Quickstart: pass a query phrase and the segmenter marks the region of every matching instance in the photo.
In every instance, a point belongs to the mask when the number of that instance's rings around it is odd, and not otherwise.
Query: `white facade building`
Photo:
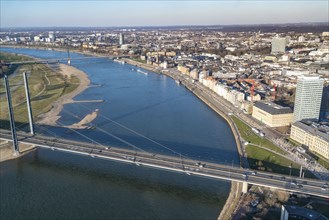
[[[271,52],[272,54],[279,53],[283,53],[285,52],[286,42],[287,44],[286,39],[287,38],[282,38],[276,37],[272,39],[271,44],[272,48],[271,46]]]
[[[322,97],[324,80],[319,78],[319,76],[300,76],[297,80],[296,95],[295,100],[294,113],[294,117],[293,122],[300,121],[304,119],[313,119],[318,120],[319,118],[321,102]]]

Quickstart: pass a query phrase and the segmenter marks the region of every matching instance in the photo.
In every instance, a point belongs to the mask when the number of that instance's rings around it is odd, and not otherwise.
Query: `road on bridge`
[[[329,198],[329,189],[326,184],[328,182],[313,179],[299,178],[267,172],[261,172],[228,165],[218,164],[190,159],[178,156],[177,157],[157,154],[134,150],[124,149],[116,147],[84,142],[69,140],[38,135],[31,136],[30,134],[19,132],[17,134],[19,143],[29,144],[55,151],[60,151],[88,156],[95,158],[109,159],[115,161],[129,163],[145,167],[154,168],[183,173],[190,175],[230,181],[235,181],[255,185],[274,188],[292,192],[306,194],[325,198]],[[0,138],[4,140],[11,141],[11,133],[7,130],[0,130]]]

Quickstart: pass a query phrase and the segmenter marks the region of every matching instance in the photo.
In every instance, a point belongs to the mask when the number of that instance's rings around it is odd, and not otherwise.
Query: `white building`
[[[322,125],[305,121],[299,121],[292,124],[290,138],[308,147],[312,151],[317,153],[327,159],[329,159],[329,127],[325,125]]]
[[[125,44],[124,40],[124,36],[121,32],[120,34],[119,37],[119,44],[121,45]]]
[[[319,118],[321,101],[322,97],[324,80],[319,78],[319,76],[299,76],[297,82],[296,93],[294,111],[294,117],[293,122],[300,121],[304,119],[313,119],[318,120]]]
[[[34,40],[35,42],[39,42],[40,40],[40,36],[34,36]]]
[[[299,36],[298,38],[298,42],[302,43],[303,42],[305,41],[305,37],[303,36]]]
[[[286,42],[287,44],[286,39],[287,38],[282,38],[276,37],[272,39],[271,43],[272,47],[271,48],[271,52],[272,54],[279,53],[283,53],[285,52]]]
[[[55,37],[54,32],[49,32],[49,37],[48,35],[49,39],[49,42],[54,42],[55,41]]]

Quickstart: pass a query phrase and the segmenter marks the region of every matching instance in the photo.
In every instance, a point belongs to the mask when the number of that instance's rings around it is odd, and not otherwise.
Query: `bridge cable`
[[[159,160],[165,161],[165,160],[156,156],[156,154],[152,153],[149,152],[140,148],[135,145],[128,142],[104,130],[105,129],[97,128],[99,129],[103,132],[117,139],[118,138],[120,139],[129,146],[134,148],[135,149],[135,153],[134,160],[135,161],[137,157],[137,153],[136,149],[137,149],[147,154],[149,154],[153,157]],[[92,154],[93,150],[95,150],[95,149],[96,145],[101,146],[102,147],[106,149],[109,146],[104,145],[93,139],[89,137],[74,129],[70,128],[67,126],[57,121],[56,123],[60,125],[65,128],[67,128],[70,130],[95,144],[96,144],[95,146],[91,148],[91,150],[90,154]],[[48,129],[41,125],[35,124],[37,128],[42,130],[49,134],[55,138],[55,140],[60,139],[60,137],[54,132]],[[110,147],[111,152],[115,154],[125,158],[127,156],[124,154],[113,151]],[[183,163],[184,165],[184,162],[182,158],[182,155],[180,155],[180,157],[183,169],[185,169]],[[64,111],[69,114],[73,116],[75,116],[73,114],[67,111],[63,110]],[[76,117],[79,119],[81,119],[77,116],[74,117]],[[21,118],[22,118],[22,116],[18,117]]]
[[[92,125],[102,132],[122,142],[123,143],[127,144],[130,147],[132,147],[140,151],[151,154],[152,153],[148,152],[145,150],[141,148],[140,148],[133,144],[113,134],[103,129],[98,127],[92,123],[88,123],[91,125]],[[81,120],[82,120],[82,119],[68,111],[63,109],[62,111],[67,113]],[[70,128],[66,126],[64,126],[72,130],[75,130],[71,128]]]
[[[183,155],[179,152],[172,149],[150,138],[128,127],[108,117],[103,115],[104,114],[98,113],[99,115],[100,116],[105,119],[125,129],[147,140],[148,140],[153,143],[159,145],[159,146],[168,150],[175,154],[176,154],[187,159],[192,159],[188,157],[184,155]],[[91,109],[83,105],[78,103],[74,103],[90,111],[91,111]]]

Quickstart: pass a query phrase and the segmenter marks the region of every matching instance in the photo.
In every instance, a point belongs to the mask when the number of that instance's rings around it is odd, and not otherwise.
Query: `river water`
[[[0,219],[176,219],[216,219],[221,211],[229,192],[230,182],[220,181],[114,162],[41,149],[12,161],[8,161],[0,164]],[[74,132],[70,130],[56,127],[37,126],[37,131],[58,138],[67,138],[129,148],[127,142],[137,146],[136,150],[179,156],[208,161],[238,165],[238,155],[233,135],[229,127],[225,121],[189,91],[168,77],[144,70],[147,75],[136,71],[136,67],[126,64],[122,65],[105,58],[72,60],[72,65],[88,74],[93,86],[87,89],[75,98],[75,100],[104,100],[104,102],[92,103],[74,103],[65,105],[58,124],[69,125],[78,122],[87,114],[99,108],[99,115],[93,122],[97,129]],[[3,51],[47,59],[67,58],[67,53],[48,50],[1,48]],[[85,57],[83,55],[71,52],[71,58]],[[118,138],[124,139],[126,143],[121,142]]]

